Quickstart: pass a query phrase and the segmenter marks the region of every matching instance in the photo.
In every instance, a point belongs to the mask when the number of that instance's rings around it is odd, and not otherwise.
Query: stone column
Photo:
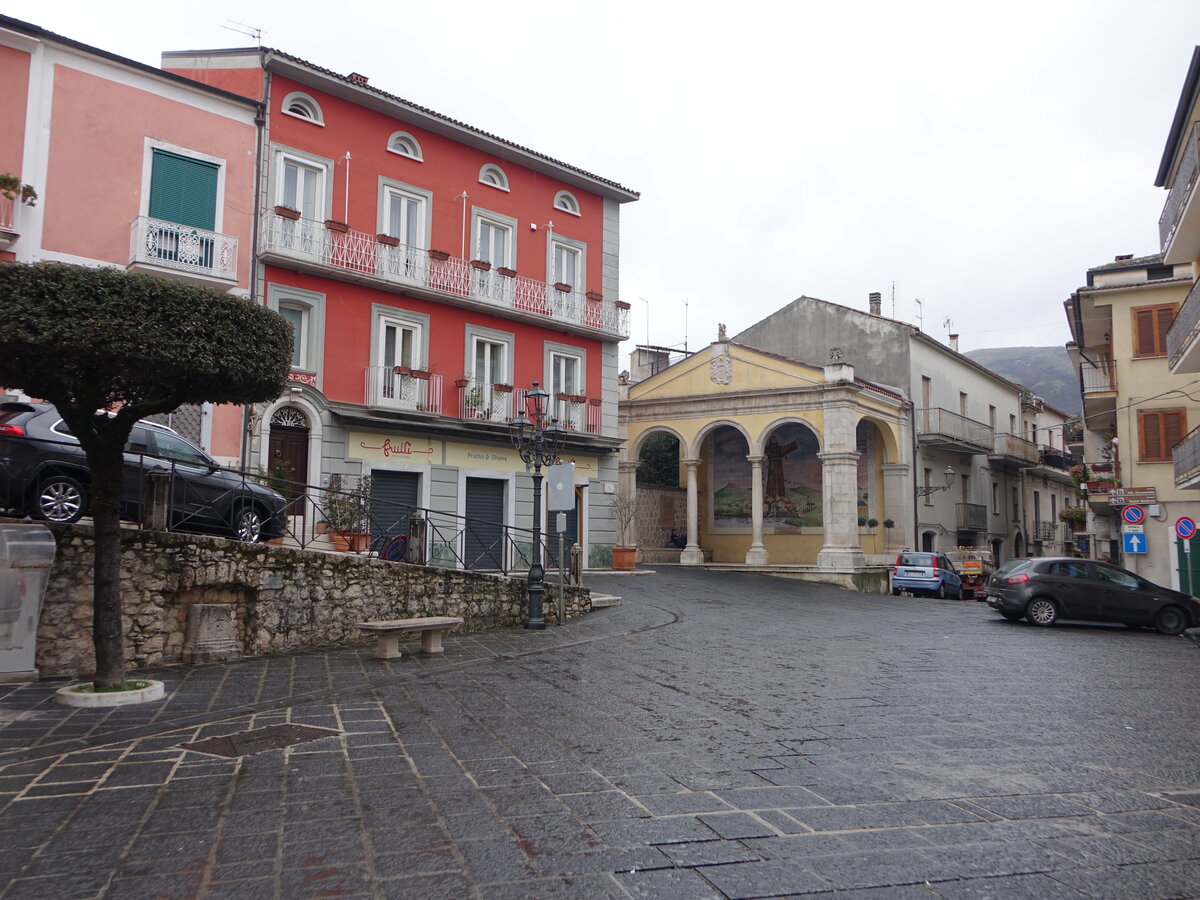
[[[637,546],[638,542],[636,509],[637,493],[636,473],[639,467],[640,463],[636,461],[619,461],[618,466],[618,496],[627,499],[634,513],[627,526],[618,515],[616,540],[618,546],[626,547]]]
[[[686,468],[687,500],[687,546],[681,551],[680,564],[685,565],[701,565],[703,561],[703,554],[698,542],[699,526],[698,520],[699,512],[697,475],[700,459],[685,459],[681,460]]]
[[[745,561],[746,565],[763,566],[768,565],[769,559],[768,553],[763,543],[763,489],[762,472],[763,456],[748,456],[752,469],[752,543],[746,555]]]
[[[857,486],[858,452],[851,450],[834,450],[817,454],[822,461],[824,544],[817,558],[818,566],[855,569],[865,566],[866,560],[859,543],[858,529]]]
[[[898,552],[906,548],[912,531],[912,499],[913,493],[910,485],[911,467],[905,463],[887,463],[880,466],[883,476],[885,517],[894,520],[895,528],[885,530],[887,537],[885,551],[889,553]]]

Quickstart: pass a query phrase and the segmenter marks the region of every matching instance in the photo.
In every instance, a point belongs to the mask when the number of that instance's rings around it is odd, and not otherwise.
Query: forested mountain
[[[1016,347],[970,350],[964,355],[1005,377],[1026,387],[1050,405],[1069,414],[1081,413],[1081,402],[1078,381],[1066,350],[1063,346],[1043,347]]]

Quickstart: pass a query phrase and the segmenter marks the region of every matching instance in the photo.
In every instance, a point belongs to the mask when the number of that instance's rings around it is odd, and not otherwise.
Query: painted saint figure
[[[784,474],[783,462],[784,458],[798,447],[799,441],[794,440],[786,444],[780,444],[774,435],[768,440],[765,450],[766,461],[765,482],[765,496],[769,498],[786,498],[786,484]]]

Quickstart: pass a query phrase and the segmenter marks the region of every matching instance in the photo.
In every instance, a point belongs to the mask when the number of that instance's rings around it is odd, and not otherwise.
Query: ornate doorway
[[[308,417],[296,407],[284,406],[276,410],[271,419],[268,446],[268,474],[273,477],[272,486],[290,501],[290,515],[305,516],[305,491],[304,484],[307,478],[310,429]]]

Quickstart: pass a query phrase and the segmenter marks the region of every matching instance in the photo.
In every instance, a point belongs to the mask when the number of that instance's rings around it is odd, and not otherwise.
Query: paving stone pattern
[[[1200,897],[1200,691],[1200,654],[1185,640],[1100,626],[1035,627],[1005,622],[981,604],[868,595],[770,577],[664,568],[655,576],[592,578],[592,587],[624,597],[624,603],[539,634],[518,630],[447,637],[443,656],[375,660],[370,646],[155,671],[169,692],[161,703],[109,711],[66,709],[50,702],[59,681],[0,687],[0,898],[93,898],[751,898],[826,894],[844,898],[1103,897]],[[182,744],[284,723],[337,729],[338,735],[232,760],[184,750]]]

